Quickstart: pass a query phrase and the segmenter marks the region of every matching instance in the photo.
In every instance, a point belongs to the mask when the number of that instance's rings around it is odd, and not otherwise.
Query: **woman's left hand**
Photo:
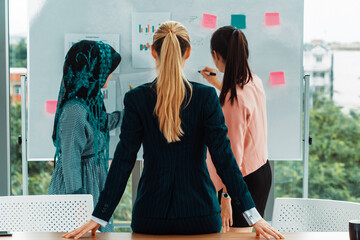
[[[90,220],[85,224],[78,228],[68,233],[63,235],[62,237],[67,239],[72,237],[76,235],[75,239],[77,239],[81,237],[90,231],[94,237],[96,232],[100,226],[101,225],[97,223],[92,220]]]
[[[253,229],[254,228],[256,232],[256,236],[260,236],[261,235],[265,237],[266,239],[270,240],[270,236],[272,236],[277,239],[284,239],[285,237],[280,233],[276,230],[268,223],[263,219],[261,219],[253,225]]]

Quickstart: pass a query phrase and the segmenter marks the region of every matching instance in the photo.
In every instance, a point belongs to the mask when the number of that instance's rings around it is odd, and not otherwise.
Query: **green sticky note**
[[[231,14],[231,25],[239,29],[246,29],[246,16],[244,15],[233,14],[232,16]]]

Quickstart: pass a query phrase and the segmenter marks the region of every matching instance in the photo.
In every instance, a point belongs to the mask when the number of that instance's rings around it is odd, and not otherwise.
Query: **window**
[[[314,72],[313,75],[314,78],[318,77],[323,78],[325,77],[325,73],[323,72]]]
[[[274,165],[274,169],[275,169],[273,173],[274,177],[274,182],[275,198],[279,197],[283,197],[302,198],[302,193],[303,185],[302,187],[303,177],[303,161],[276,161]]]
[[[360,56],[357,51],[344,51],[332,49],[334,56],[333,74],[335,75],[333,88],[334,94],[333,100],[328,97],[328,93],[324,91],[324,87],[320,87],[315,90],[312,108],[310,114],[310,135],[314,136],[313,143],[310,147],[309,160],[309,197],[328,199],[360,202],[360,182],[356,174],[360,171],[360,153],[358,150],[358,145],[360,137],[360,112],[355,110],[360,108],[360,104],[357,91],[352,90],[360,88],[360,84],[356,76],[359,71],[356,65],[351,64],[360,60]],[[346,46],[346,42],[341,45]],[[320,76],[325,73],[319,73]],[[355,74],[347,74],[350,72]]]
[[[344,33],[340,39],[339,31],[325,21],[315,26],[313,21],[319,21],[317,8],[325,12],[331,12],[331,9],[341,8],[349,14],[348,18],[339,23],[355,27],[353,21],[357,18],[356,13],[352,14],[351,6],[345,6],[338,3],[332,2],[325,6],[319,1],[304,0],[305,8],[304,17],[305,21],[304,32],[304,43],[316,45],[320,42],[312,43],[314,39],[325,38],[325,42],[319,43],[329,47],[334,59],[333,70],[333,88],[334,94],[333,98],[329,98],[329,93],[325,92],[325,86],[313,87],[310,115],[310,135],[313,139],[309,149],[309,184],[308,188],[309,198],[329,199],[338,200],[360,202],[360,181],[358,175],[360,171],[360,152],[358,152],[360,135],[360,103],[356,89],[360,89],[360,82],[357,78],[360,74],[359,68],[351,63],[360,61],[359,51],[354,49],[346,51],[340,49],[345,49],[358,39],[348,33]],[[275,197],[302,197],[303,191],[303,162],[278,161],[274,162],[274,179]],[[304,65],[315,70],[323,60],[321,56],[316,56],[314,60],[304,57]],[[312,73],[312,78],[325,78],[326,71],[317,71]],[[337,42],[338,49],[331,48],[333,42]],[[320,33],[329,32],[326,36]],[[355,48],[360,50],[360,45]]]
[[[316,56],[316,62],[320,63],[321,61],[322,63],[322,56]]]
[[[359,149],[360,129],[360,103],[356,89],[360,89],[360,82],[357,78],[360,74],[358,66],[352,63],[360,61],[359,46],[350,48],[352,42],[356,42],[360,40],[349,32],[341,32],[327,21],[318,18],[318,8],[325,13],[330,13],[332,9],[340,9],[348,14],[346,19],[342,19],[339,25],[347,25],[355,28],[357,15],[352,10],[353,6],[334,2],[324,5],[319,1],[305,0],[304,24],[304,42],[314,46],[320,44],[329,48],[333,55],[334,62],[333,67],[334,83],[333,88],[334,96],[330,99],[323,86],[313,89],[312,96],[312,103],[310,113],[310,135],[313,139],[309,154],[309,198],[329,199],[360,202],[360,181],[358,175],[360,171],[360,153]],[[275,162],[275,197],[302,197],[303,170],[302,162],[287,162]],[[304,62],[304,65],[312,67],[316,69],[323,60],[321,56],[317,56],[314,61]],[[312,77],[325,78],[325,71],[313,72]],[[322,39],[325,41],[312,41],[317,39]],[[316,21],[316,26],[312,23]]]
[[[14,94],[19,95],[21,94],[21,86],[19,85],[15,85],[14,88]]]

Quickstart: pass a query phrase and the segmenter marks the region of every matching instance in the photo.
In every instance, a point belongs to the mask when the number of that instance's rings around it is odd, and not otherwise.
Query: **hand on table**
[[[201,75],[211,84],[216,88],[221,91],[222,85],[220,81],[219,81],[217,76],[215,74],[215,76],[208,75],[207,73],[214,73],[216,74],[216,70],[208,67],[206,67],[202,70],[201,71]]]
[[[284,236],[272,227],[271,227],[269,223],[268,223],[263,219],[261,219],[253,225],[253,229],[254,228],[256,232],[256,236],[260,236],[261,235],[265,237],[266,239],[270,240],[270,236],[272,236],[277,239],[284,239]]]
[[[85,224],[78,228],[68,233],[63,235],[62,237],[67,239],[72,237],[76,235],[75,239],[77,239],[81,237],[87,233],[87,232],[91,231],[91,233],[94,237],[96,232],[100,226],[101,225],[97,223],[92,220],[90,220]]]
[[[231,199],[229,198],[222,198],[221,201],[221,211],[222,225],[224,233],[231,230],[230,229],[230,228],[233,224],[232,212]]]

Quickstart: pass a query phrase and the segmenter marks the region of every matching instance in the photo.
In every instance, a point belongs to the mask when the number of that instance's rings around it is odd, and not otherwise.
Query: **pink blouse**
[[[230,140],[232,150],[243,176],[245,176],[255,171],[265,164],[268,158],[267,139],[266,99],[265,93],[261,79],[257,76],[253,74],[253,80],[246,84],[242,90],[239,86],[237,89],[237,103],[236,99],[231,106],[230,98],[230,94],[227,95],[224,105],[222,107],[225,119],[225,123],[228,128],[228,136]],[[208,151],[206,161],[211,178],[218,192],[224,186],[220,178],[217,173]]]

